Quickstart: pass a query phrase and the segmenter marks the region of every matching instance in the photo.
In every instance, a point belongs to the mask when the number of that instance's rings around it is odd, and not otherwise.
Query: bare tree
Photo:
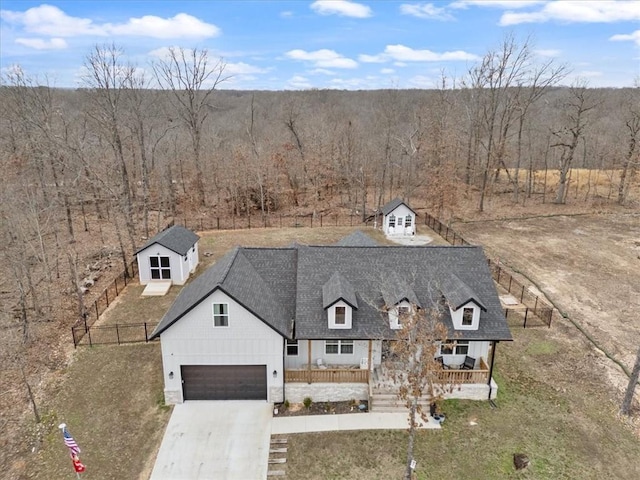
[[[639,348],[636,358],[632,372],[629,381],[622,404],[621,413],[625,415],[630,415],[631,411],[631,407],[635,391],[636,385],[640,376],[640,350]]]
[[[552,133],[556,140],[551,146],[561,149],[558,168],[559,174],[559,184],[556,192],[555,203],[562,204],[566,202],[568,175],[574,159],[580,138],[584,135],[584,130],[588,124],[586,114],[597,105],[592,100],[585,81],[577,81],[569,90],[569,98],[562,105],[563,114],[565,118],[565,125],[553,130]]]
[[[441,343],[446,343],[449,335],[447,327],[442,320],[443,306],[434,304],[424,309],[414,304],[399,312],[399,324],[401,325],[391,343],[391,354],[398,367],[393,374],[395,383],[399,385],[398,398],[406,403],[408,410],[409,435],[407,449],[407,460],[404,479],[411,480],[412,466],[416,429],[424,422],[428,421],[429,412],[424,410],[422,403],[426,398],[430,404],[438,403],[446,393],[451,393],[455,388],[455,384],[449,382],[448,378],[443,375],[443,365],[436,359]]]
[[[632,97],[630,104],[629,112],[625,124],[627,128],[628,140],[628,145],[624,156],[618,189],[618,202],[620,205],[624,204],[628,196],[629,190],[632,184],[640,162],[640,149],[638,145],[640,138],[640,107],[639,102]],[[636,98],[640,95],[640,87],[635,87],[639,92],[634,92]]]
[[[171,47],[168,51],[168,58],[159,60],[153,64],[156,80],[162,88],[169,90],[175,111],[179,117],[188,129],[191,141],[193,160],[196,171],[195,185],[199,205],[205,206],[206,202],[201,151],[203,125],[209,114],[209,109],[212,108],[211,100],[214,92],[220,84],[229,78],[224,76],[224,72],[226,65],[222,59],[210,65],[208,51],[204,49],[188,49]]]

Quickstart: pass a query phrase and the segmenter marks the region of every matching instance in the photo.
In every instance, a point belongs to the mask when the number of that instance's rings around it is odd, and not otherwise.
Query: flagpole
[[[58,427],[61,431],[63,435],[63,439],[65,437],[66,425],[65,423],[61,423]],[[76,469],[75,474],[76,472],[76,479],[81,480],[81,474]],[[74,460],[74,453],[72,450],[71,455],[72,460]],[[74,462],[74,470],[75,468],[75,460]],[[78,458],[77,456],[76,454],[76,458]]]

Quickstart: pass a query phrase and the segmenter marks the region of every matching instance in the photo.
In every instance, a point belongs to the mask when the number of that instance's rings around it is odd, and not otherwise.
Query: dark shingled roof
[[[404,298],[423,307],[440,306],[443,292],[452,305],[468,294],[482,307],[478,330],[454,330],[449,311],[445,308],[443,320],[451,335],[467,340],[512,340],[483,251],[478,246],[380,246],[364,247],[342,246],[298,246],[290,248],[238,248],[221,259],[183,290],[153,333],[154,338],[184,315],[216,289],[221,289],[284,337],[302,339],[393,339],[395,334],[381,308],[396,300]],[[330,298],[341,298],[357,307],[352,313],[352,329],[329,329],[325,307]]]
[[[444,275],[440,285],[442,293],[449,304],[454,310],[457,310],[464,305],[471,301],[477,304],[481,309],[486,311],[486,308],[480,299],[480,297],[465,283],[453,273],[448,274],[450,275]]]
[[[159,233],[147,241],[136,253],[138,253],[157,243],[180,255],[186,255],[191,247],[193,247],[200,237],[193,232],[179,225],[175,225]]]
[[[336,271],[322,287],[323,307],[325,309],[342,299],[348,304],[355,309],[357,309],[358,305],[355,292],[351,284],[339,273]]]
[[[358,230],[353,233],[339,240],[335,245],[338,246],[351,246],[355,247],[372,246],[378,246],[378,243],[368,235],[360,230]]]
[[[405,202],[401,199],[399,198],[395,198],[386,204],[380,209],[382,213],[386,216],[394,210],[399,206],[403,204],[408,208],[415,214],[416,212]]]
[[[295,299],[291,294],[295,289],[295,249],[260,249],[259,258],[256,258],[256,249],[246,248],[235,248],[183,289],[155,329],[150,338],[155,338],[216,290],[220,289],[250,311],[283,336],[290,338],[292,334]]]
[[[415,293],[410,285],[393,270],[384,280],[384,284],[382,294],[386,306],[394,306],[403,301],[406,300],[415,305],[422,307]]]

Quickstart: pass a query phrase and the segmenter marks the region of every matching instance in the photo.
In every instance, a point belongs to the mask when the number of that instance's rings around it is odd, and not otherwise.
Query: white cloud
[[[544,3],[547,0],[459,0],[452,2],[449,6],[452,8],[466,9],[470,6],[485,7],[505,9],[515,9],[528,7]]]
[[[299,49],[295,49],[285,53],[286,56],[294,60],[308,61],[313,62],[315,67],[322,68],[355,68],[359,65],[357,62],[349,58],[343,56],[332,50],[327,49],[323,49],[311,52]]]
[[[428,19],[441,20],[445,21],[455,19],[452,15],[447,12],[445,8],[437,7],[431,3],[424,4],[402,4],[400,7],[400,12],[401,14],[414,16],[419,18]]]
[[[433,78],[421,75],[417,75],[408,79],[407,84],[412,88],[433,89],[436,83]]]
[[[553,58],[558,57],[562,54],[561,50],[555,49],[538,49],[533,52],[539,56]]]
[[[385,74],[391,74],[395,73],[395,70],[390,68],[384,68],[380,70],[380,73]]]
[[[632,41],[636,43],[636,45],[640,46],[640,30],[637,30],[630,34],[621,34],[613,35],[613,36],[609,38],[609,40],[614,41]]]
[[[424,62],[445,61],[478,60],[478,56],[470,53],[458,50],[449,52],[437,53],[430,50],[418,50],[402,45],[387,45],[383,53],[374,56],[368,55],[359,55],[360,61],[367,63],[382,63],[386,61],[395,61],[397,66],[403,66],[405,62]]]
[[[269,69],[265,69],[242,62],[236,63],[225,63],[224,74],[225,76],[232,75],[245,75],[259,73],[267,73]]]
[[[337,78],[330,81],[331,88],[340,89],[350,90],[371,88],[371,79],[349,78]]]
[[[359,18],[366,18],[372,16],[372,11],[368,6],[347,0],[318,0],[314,2],[309,6],[317,13],[323,15],[330,15],[334,14],[344,16]]]
[[[526,23],[541,23],[549,21],[557,21],[569,23],[608,23],[640,20],[640,4],[637,0],[627,1],[597,0],[555,0],[545,4],[538,11],[522,12],[505,12],[500,19],[500,25],[505,26]]]
[[[280,17],[285,18],[292,18],[294,15],[295,14],[291,11],[283,11],[280,13]]]
[[[317,68],[310,71],[307,73],[319,75],[335,76],[337,73],[333,71],[326,69],[321,68]]]
[[[312,85],[307,78],[299,75],[294,75],[287,83],[288,88],[297,89],[307,89],[312,88]]]
[[[15,43],[31,48],[38,50],[49,50],[64,49],[68,47],[67,43],[64,39],[60,38],[52,38],[48,40],[43,39],[39,38],[16,38]]]
[[[131,18],[125,23],[107,23],[99,24],[90,19],[70,16],[56,6],[42,5],[22,12],[5,10],[0,11],[0,16],[4,21],[23,27],[26,32],[59,37],[73,37],[85,35],[102,36],[120,35],[125,36],[139,36],[157,38],[206,38],[220,35],[220,30],[217,26],[203,22],[195,17],[184,13],[180,13],[170,18],[165,18],[149,15],[138,18]]]

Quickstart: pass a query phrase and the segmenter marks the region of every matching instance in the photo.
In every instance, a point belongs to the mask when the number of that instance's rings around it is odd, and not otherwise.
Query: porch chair
[[[476,359],[467,355],[465,358],[462,368],[464,370],[473,370],[475,367]]]
[[[444,361],[443,356],[438,356],[434,359],[441,365],[442,369],[449,369],[449,366],[444,363]]]

